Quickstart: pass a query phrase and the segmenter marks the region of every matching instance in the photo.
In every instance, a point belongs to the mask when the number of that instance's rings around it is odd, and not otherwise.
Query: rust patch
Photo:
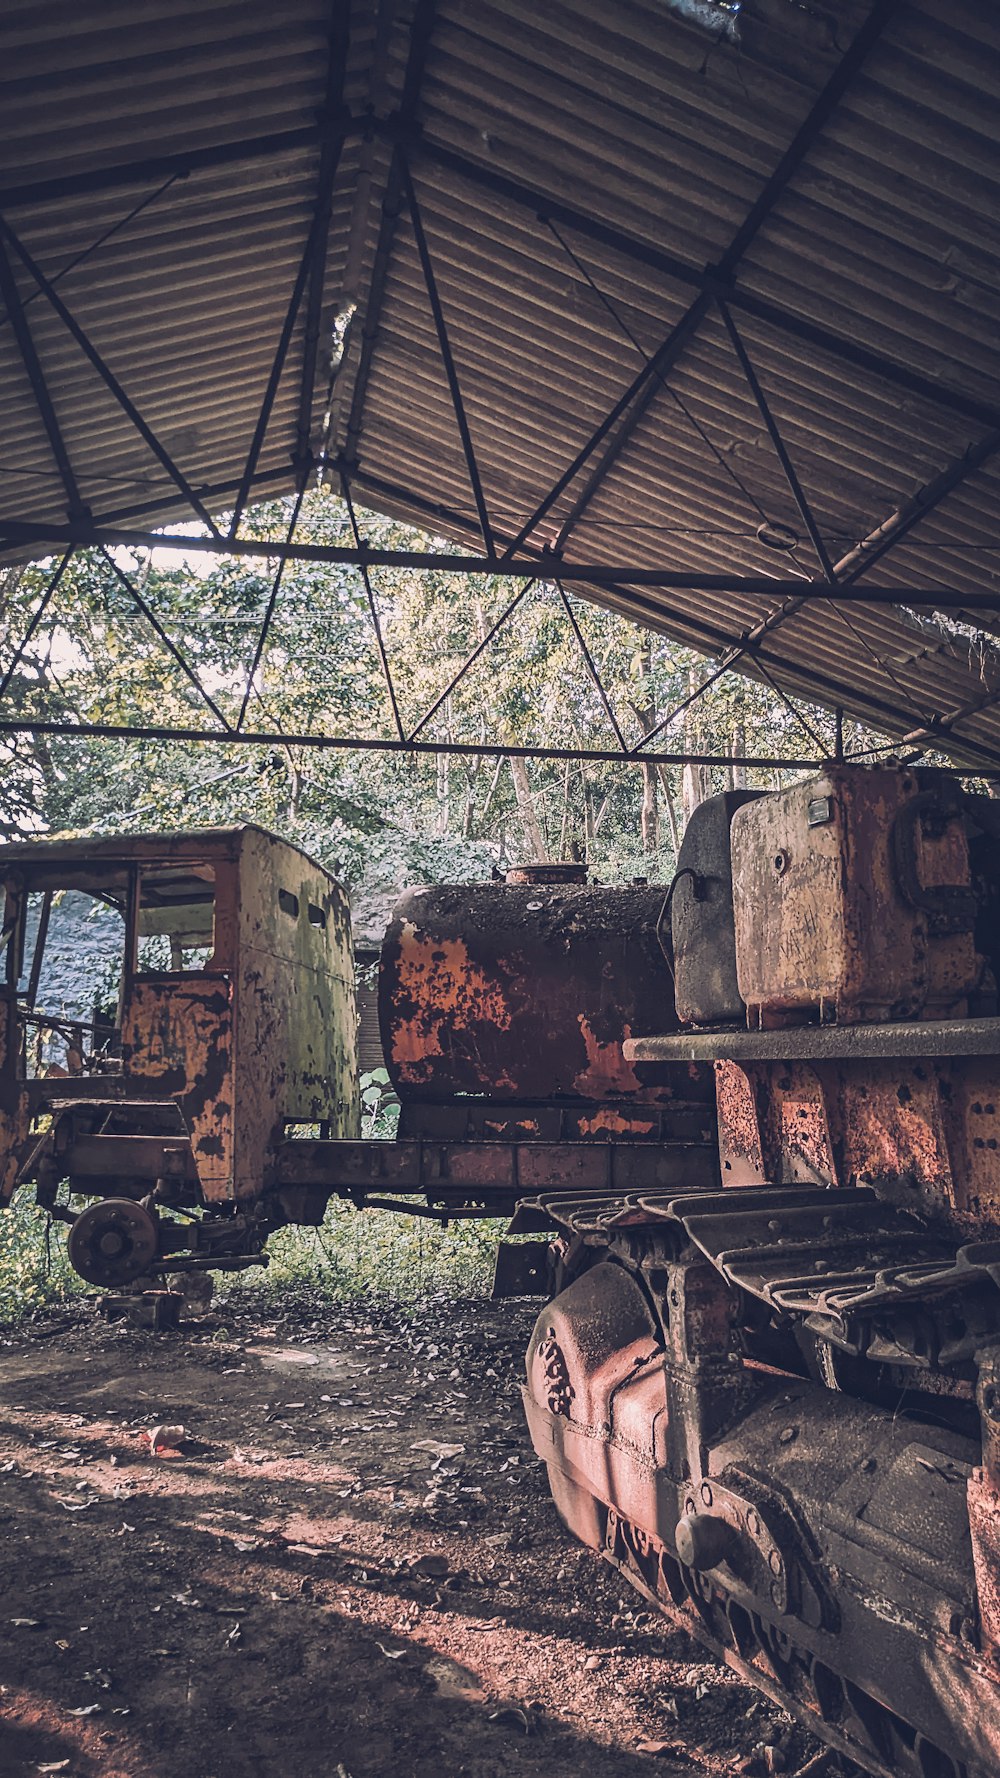
[[[634,1034],[628,1024],[612,1041],[602,1041],[584,1014],[579,1014],[578,1023],[586,1047],[587,1066],[574,1077],[574,1087],[583,1096],[593,1098],[615,1098],[636,1092],[642,1085],[631,1063],[626,1062],[622,1049],[623,1042]]]
[[[405,921],[400,939],[397,972],[399,1002],[392,1037],[392,1058],[403,1080],[419,1083],[427,1078],[432,1058],[444,1056],[454,1033],[469,1032],[483,1022],[500,1031],[509,1030],[513,1016],[500,988],[471,960],[467,945],[459,938],[427,938],[411,923]],[[515,1083],[507,1076],[495,1084],[513,1087]]]
[[[625,1114],[611,1107],[601,1107],[592,1114],[579,1119],[577,1126],[580,1136],[589,1137],[603,1134],[634,1137],[654,1134],[657,1128],[655,1121]]]

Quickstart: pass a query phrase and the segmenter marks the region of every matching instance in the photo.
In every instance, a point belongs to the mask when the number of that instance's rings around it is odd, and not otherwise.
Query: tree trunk
[[[659,829],[656,767],[645,763],[642,768],[643,776],[643,796],[641,814],[642,851],[647,855],[655,853],[659,843]]]
[[[661,765],[658,769],[666,807],[671,836],[671,840],[675,862],[679,851],[680,842],[676,810],[669,778],[669,770],[667,766]]]
[[[746,732],[744,724],[740,723],[736,726],[733,736],[731,751],[736,760],[746,755]],[[741,764],[734,763],[730,770],[730,779],[731,787],[735,790],[746,788],[747,779],[746,772],[746,767]]]
[[[508,756],[511,775],[527,856],[525,862],[545,859],[545,842],[537,816],[525,760],[517,756]]]
[[[709,768],[699,764],[689,763],[682,768],[682,802],[685,826],[696,807],[706,798],[709,790]],[[700,751],[700,738],[695,706],[691,704],[685,714],[684,742],[686,752],[691,753]],[[695,692],[700,684],[696,668],[691,668],[689,675],[689,693]]]
[[[650,731],[656,723],[656,708],[655,693],[652,687],[652,634],[646,631],[638,648],[640,696],[630,702],[633,713],[642,733]],[[643,853],[647,856],[656,852],[659,842],[658,778],[655,766],[643,765],[643,793],[640,822]]]

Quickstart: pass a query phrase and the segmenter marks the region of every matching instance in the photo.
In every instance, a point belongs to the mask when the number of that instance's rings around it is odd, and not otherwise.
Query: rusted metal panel
[[[222,976],[201,983],[189,982],[164,987],[147,981],[135,981],[128,995],[122,1029],[122,1059],[126,1075],[134,1074],[179,1103],[190,1134],[193,1157],[205,1200],[215,1202],[233,1197],[236,1106],[233,1055],[232,981]]]
[[[240,891],[238,913],[236,1089],[239,1112],[235,1190],[237,1198],[258,1196],[286,1122],[322,1123],[330,1135],[349,1137],[358,1133],[360,1113],[357,1082],[356,1015],[349,909],[345,892],[328,874],[298,852],[258,829],[245,836],[240,858]]]
[[[750,1024],[818,1022],[860,1023],[963,1013],[985,970],[972,937],[976,913],[964,820],[954,785],[938,773],[831,765],[819,776],[742,807],[732,819],[738,981]]]
[[[726,1185],[817,1182],[840,1186],[871,1185],[895,1203],[933,1209],[969,1231],[991,1236],[1000,1225],[1000,1097],[995,1066],[979,1057],[889,1062],[720,1062],[716,1068],[721,1174]]]
[[[483,1193],[512,1207],[519,1194],[547,1189],[620,1190],[692,1190],[715,1185],[719,1179],[714,1145],[707,1143],[634,1143],[461,1141],[452,1143],[402,1139],[395,1141],[286,1141],[277,1152],[275,1183],[281,1187],[302,1186],[324,1192],[354,1195],[382,1186],[405,1192],[425,1192],[436,1202],[473,1202]]]
[[[7,916],[17,915],[27,888],[53,890],[69,886],[112,901],[125,915],[118,1043],[49,1077],[28,1078],[24,1064],[24,1018],[15,993],[22,943],[19,921],[9,951],[4,999],[6,1048],[0,1060],[0,1112],[13,1136],[4,1154],[7,1191],[28,1151],[31,1120],[56,1105],[65,1117],[75,1104],[117,1102],[117,1135],[136,1139],[136,1178],[146,1177],[158,1141],[172,1191],[191,1194],[191,1171],[176,1167],[175,1140],[164,1135],[156,1099],[172,1101],[188,1133],[197,1200],[207,1204],[259,1200],[269,1180],[287,1122],[305,1122],[346,1137],[358,1131],[353,970],[346,899],[335,881],[297,850],[258,829],[240,828],[25,844],[0,849],[0,873],[7,886]],[[80,1188],[100,1190],[91,1152],[77,1150]],[[125,1162],[119,1150],[113,1176],[125,1179]]]
[[[671,1029],[676,1025],[671,977],[655,934],[663,893],[656,889],[490,884],[413,890],[397,905],[386,937],[380,973],[380,1016],[387,1067],[401,1100],[446,1100],[458,1094],[488,1095],[493,1101],[590,1101],[599,1106],[630,1108],[698,1096],[699,1076],[685,1063],[653,1085],[622,1055],[622,1038],[647,1029]],[[614,1113],[605,1113],[604,1132],[613,1134]],[[596,1112],[592,1134],[602,1133]]]

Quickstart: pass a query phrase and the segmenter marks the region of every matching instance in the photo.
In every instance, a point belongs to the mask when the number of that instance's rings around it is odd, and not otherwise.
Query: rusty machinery
[[[69,1226],[69,1255],[78,1272],[95,1286],[120,1287],[169,1271],[242,1266],[259,1262],[268,1231],[286,1218],[275,1190],[280,1154],[299,1131],[351,1137],[358,1126],[353,971],[347,899],[338,884],[302,853],[255,827],[176,834],[24,843],[0,847],[0,873],[5,893],[0,1069],[0,1201],[7,1204],[21,1182],[34,1180],[38,1201]],[[87,977],[80,962],[90,951],[95,964]]]
[[[564,1522],[654,1601],[680,1613],[715,1650],[868,1772],[928,1778],[983,1778],[1000,1770],[1000,954],[1000,805],[931,770],[837,766],[784,792],[711,798],[690,821],[669,900],[676,996],[689,1028],[625,1039],[624,1054],[638,1068],[710,1061],[715,1067],[721,1185],[677,1191],[541,1192],[520,1205],[513,1229],[550,1232],[553,1291],[529,1346],[525,1400],[531,1434]]]
[[[715,796],[692,816],[671,890],[590,887],[571,870],[526,872],[527,880],[410,891],[396,909],[382,953],[379,1023],[401,1108],[398,1140],[360,1142],[353,1124],[349,943],[339,891],[297,852],[261,834],[6,848],[8,981],[2,1084],[8,1195],[20,1179],[69,1222],[73,1262],[97,1283],[187,1265],[250,1264],[282,1221],[318,1222],[331,1195],[447,1215],[515,1212],[500,1289],[548,1291],[527,1356],[526,1416],[563,1520],[655,1602],[679,1613],[722,1656],[872,1774],[983,1778],[1000,1768],[1000,803],[967,794],[944,772],[837,766],[782,793]],[[81,1026],[38,1005],[50,894],[75,885],[119,909],[126,933],[118,1009]],[[81,1214],[61,1196],[68,1190],[92,1200]]]
[[[69,1259],[86,1281],[106,1289],[142,1289],[168,1274],[265,1264],[267,1235],[285,1223],[319,1224],[331,1196],[441,1217],[510,1213],[523,1193],[545,1188],[706,1183],[717,1177],[710,1068],[685,1061],[651,1070],[624,1060],[622,1036],[671,1021],[672,983],[656,934],[663,891],[588,887],[578,866],[525,869],[495,883],[411,891],[396,908],[381,955],[380,1022],[388,1066],[402,1105],[397,1141],[360,1141],[351,946],[346,898],[336,882],[300,852],[257,828],[28,843],[0,848],[6,959],[0,1039],[0,1202],[30,1180],[40,1203],[68,1226]],[[519,1244],[503,1248],[505,1288],[535,1286],[531,1253]],[[89,944],[101,968],[82,967]]]

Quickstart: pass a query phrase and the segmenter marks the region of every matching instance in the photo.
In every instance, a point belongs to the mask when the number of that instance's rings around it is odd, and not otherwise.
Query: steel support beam
[[[367,563],[363,558],[359,564],[375,635],[383,674],[398,739],[405,740],[405,733],[382,631],[381,622]],[[346,505],[356,548],[364,555],[364,546],[346,473],[342,469],[341,474],[342,496]]]
[[[287,547],[292,543],[300,514],[305,492],[304,479],[294,502],[288,528],[285,546],[280,553],[247,681],[236,724],[237,731],[242,729],[270,629],[285,568],[288,560]]]
[[[841,558],[834,566],[835,577],[845,585],[852,585],[904,538],[968,477],[1000,452],[1000,428],[995,428],[946,467],[942,472]]]
[[[493,532],[445,319],[418,203],[409,168],[404,156],[401,163],[402,181],[440,350],[477,512],[480,530],[487,555],[494,556]]]
[[[878,0],[786,149],[717,264],[706,269],[725,282],[731,282],[742,259],[802,163],[852,80],[860,69],[899,6],[901,0]],[[565,542],[632,438],[665,378],[707,315],[711,304],[711,297],[702,290],[671,332],[668,349],[660,357],[655,383],[647,384],[619,427],[559,531],[558,545]]]
[[[0,237],[0,293],[13,329],[24,368],[30,384],[51,452],[61,478],[66,498],[68,515],[72,523],[89,515],[89,511],[81,496],[57,414],[26,315],[14,272],[4,242]]]
[[[575,563],[546,550],[536,555],[496,558],[470,554],[372,548],[363,542],[358,546],[288,543],[286,539],[216,538],[137,529],[129,526],[51,525],[0,518],[0,548],[34,547],[39,554],[47,548],[118,546],[255,559],[285,555],[293,561],[407,569],[514,579],[562,581],[617,591],[626,597],[639,588],[732,592],[741,595],[850,603],[967,609],[972,603],[968,592],[883,585],[853,586],[725,572],[696,573],[621,563]],[[984,610],[1000,611],[1000,592],[982,596]],[[670,609],[657,609],[661,621],[672,616]]]
[[[469,671],[523,600],[535,583],[534,579],[529,579],[518,590],[480,641],[467,657],[448,684],[420,720],[407,738],[408,744],[412,742],[426,726]],[[472,747],[471,752],[478,751]]]
[[[119,724],[36,721],[29,719],[1,719],[0,734],[30,733],[96,739],[157,740],[232,746],[301,747],[315,750],[356,751],[433,756],[516,758],[563,762],[576,760],[619,765],[623,763],[676,765],[693,764],[726,767],[739,764],[749,769],[816,770],[823,762],[814,758],[787,758],[774,755],[735,756],[684,752],[622,755],[618,750],[595,750],[489,743],[450,743],[363,737],[339,737],[306,733],[207,730],[156,725],[139,728]]]
[[[119,163],[103,168],[13,184],[0,188],[0,210],[9,210],[170,179],[186,177],[195,172],[281,156],[314,148],[322,140],[322,129],[317,123],[286,131],[276,132],[195,149],[157,155]],[[337,120],[335,129],[351,127],[352,119],[345,117]]]
[[[390,162],[382,202],[378,236],[361,319],[361,350],[352,391],[342,453],[351,468],[355,464],[363,424],[367,389],[372,369],[397,222],[403,202],[403,141],[414,129],[428,46],[434,21],[436,0],[416,0],[410,34],[407,64],[399,107],[386,132],[391,142]]]
[[[89,259],[109,241],[164,195],[176,181],[177,174],[163,181],[158,187],[141,198],[124,215],[104,229],[89,245],[78,252],[53,273],[49,281],[54,286]],[[42,291],[37,287],[23,299],[22,307],[26,310],[43,295]],[[0,316],[0,327],[6,325],[9,316]]]
[[[145,618],[159,639],[211,712],[222,725],[223,730],[232,733],[232,725],[204,687],[182,652],[169,635],[130,577],[120,566],[108,550],[102,547],[101,553],[117,579]],[[222,738],[217,731],[216,738]]]
[[[231,519],[229,538],[235,540],[254,480],[307,284],[320,276],[320,258],[325,256],[333,191],[343,138],[339,136],[322,161],[320,185],[309,230],[276,348]],[[308,433],[308,419],[304,417],[306,406],[311,410],[311,394],[315,368],[315,356],[313,352],[313,368],[307,398],[305,381],[301,384],[297,424],[300,436],[303,423]],[[310,467],[306,458],[300,455],[296,468],[296,479],[301,484]],[[308,369],[309,343],[306,339],[305,359]]]
[[[338,118],[343,114],[343,95],[350,41],[350,8],[341,0],[332,0],[329,27],[330,34],[326,94],[321,120],[322,136],[307,291],[299,406],[296,429],[295,462],[300,477],[312,463],[311,424],[322,317],[322,306],[334,187],[344,136],[336,134]]]
[[[39,627],[61,582],[75,551],[69,548],[65,553],[48,581],[26,631],[16,648],[9,664],[0,680],[0,702],[4,698],[19,664]]]
[[[701,290],[713,298],[722,297],[733,310],[759,320],[780,335],[795,338],[894,387],[988,427],[1000,426],[1000,408],[965,392],[951,388],[810,319],[724,279],[715,268],[699,268],[594,216],[439,144],[416,136],[408,138],[410,158],[440,167],[527,210],[543,222],[551,219],[582,237],[606,246],[626,259],[669,278],[684,288]]]
[[[827,581],[834,584],[837,577],[830,557],[806,497],[743,340],[725,303],[720,301],[717,305],[742,370],[769,435],[797,509],[809,535],[821,569]]]
[[[556,582],[563,608],[570,623],[580,650],[611,726],[623,753],[628,753],[628,748],[624,735],[597,667],[562,582]]]

